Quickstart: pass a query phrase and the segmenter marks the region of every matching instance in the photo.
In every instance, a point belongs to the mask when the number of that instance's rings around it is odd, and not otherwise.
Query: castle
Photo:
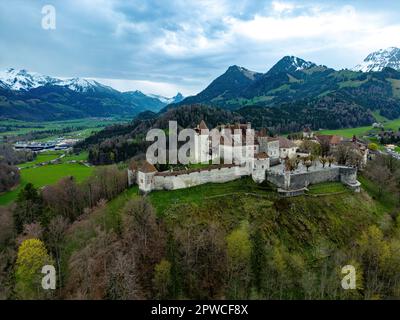
[[[251,128],[250,123],[246,124],[223,125],[218,127],[221,135],[216,145],[211,144],[212,139],[205,122],[201,121],[195,129],[194,142],[194,163],[208,163],[217,158],[232,158],[231,163],[215,164],[210,164],[194,168],[188,168],[184,170],[159,172],[155,166],[145,161],[140,168],[132,167],[128,169],[129,184],[137,183],[141,192],[148,193],[154,190],[172,190],[186,188],[207,183],[222,183],[238,179],[245,176],[250,176],[257,183],[261,183],[266,180],[275,185],[280,195],[291,196],[304,193],[309,185],[329,181],[339,181],[355,191],[359,191],[361,185],[357,180],[357,169],[353,167],[335,165],[331,164],[327,166],[316,163],[311,167],[300,164],[300,159],[295,170],[288,170],[284,163],[289,159],[300,158],[296,144],[284,137],[272,137],[268,136],[265,129],[257,132]],[[307,138],[313,137],[307,130]]]

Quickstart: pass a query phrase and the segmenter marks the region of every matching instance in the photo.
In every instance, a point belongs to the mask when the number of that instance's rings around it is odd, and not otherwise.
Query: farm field
[[[70,154],[60,150],[61,151],[47,151],[39,153],[34,161],[32,161],[17,165],[20,169],[23,169],[32,167],[38,164],[48,162],[56,159],[60,157],[64,154],[66,155],[60,159],[61,164],[62,163],[67,163],[73,161],[86,161],[88,158],[88,152],[86,151],[82,152],[78,154]]]
[[[131,119],[107,118],[86,118],[82,119],[61,121],[37,122],[30,122],[7,119],[0,120],[0,135],[3,139],[4,136],[15,136],[27,134],[33,132],[37,132],[53,130],[71,129],[71,131],[61,135],[66,138],[77,139],[82,139],[88,137],[92,132],[100,130],[105,127],[113,124],[126,122]],[[50,134],[43,138],[37,139],[37,141],[48,141],[59,137],[59,135],[52,135]],[[76,130],[72,129],[76,128]]]
[[[353,135],[360,137],[366,134],[368,131],[373,130],[373,126],[362,126],[364,127],[349,128],[345,129],[329,130],[321,130],[317,132],[320,134],[326,134],[339,135],[344,137],[349,138],[353,137]],[[391,129],[396,131],[399,130],[400,126],[400,119],[390,120],[384,119],[386,118],[381,117],[381,122],[384,126],[385,129]]]
[[[350,128],[346,129],[328,130],[324,130],[318,131],[319,134],[330,135],[337,135],[342,136],[346,138],[351,138],[354,136],[352,135],[360,136],[364,135],[368,131],[373,129],[372,126],[366,126],[364,127]]]
[[[80,164],[72,164],[62,163],[64,164],[50,165],[42,166],[42,167],[22,169],[20,172],[21,176],[21,180],[19,186],[13,190],[0,195],[0,205],[5,205],[9,204],[15,200],[19,192],[27,183],[31,183],[39,188],[44,186],[53,184],[57,182],[61,179],[68,176],[73,176],[76,180],[80,182],[84,180],[90,176],[95,168],[85,166]]]
[[[71,161],[86,161],[88,158],[88,152],[86,151],[84,151],[78,154],[68,154],[64,157],[61,160],[62,163],[65,163]]]
[[[62,155],[64,153],[61,151],[49,151],[45,152],[39,153],[34,161],[28,162],[22,164],[16,165],[21,169],[30,167],[44,162],[48,162],[56,159]]]

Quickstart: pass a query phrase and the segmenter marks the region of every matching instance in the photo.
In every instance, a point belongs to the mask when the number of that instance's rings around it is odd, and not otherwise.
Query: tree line
[[[203,220],[194,211],[192,218],[183,222],[157,217],[155,210],[147,199],[140,198],[128,202],[122,212],[123,222],[120,232],[99,230],[95,238],[86,246],[71,257],[69,264],[69,276],[65,284],[64,298],[99,299],[372,299],[398,296],[400,292],[399,252],[400,239],[391,233],[400,228],[396,220],[384,231],[376,225],[371,225],[358,234],[348,247],[327,249],[324,243],[318,243],[311,259],[297,250],[293,251],[282,241],[271,241],[265,231],[254,223],[243,221],[232,228],[226,228],[217,219]],[[357,269],[357,290],[343,290],[341,286],[341,268],[349,263]],[[190,210],[197,210],[189,204]]]

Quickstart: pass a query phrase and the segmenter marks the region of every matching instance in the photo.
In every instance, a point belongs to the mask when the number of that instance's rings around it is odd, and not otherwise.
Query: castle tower
[[[194,159],[196,163],[206,162],[209,161],[210,156],[209,155],[209,147],[210,149],[209,140],[209,130],[204,120],[202,120],[196,129],[196,133],[194,137],[195,147],[195,154]]]
[[[151,192],[154,187],[154,175],[158,172],[154,165],[150,164],[149,162],[145,161],[138,171],[137,180],[138,185],[141,192],[146,193]]]
[[[266,170],[268,170],[270,166],[270,159],[267,153],[263,152],[262,152],[255,154],[252,163],[252,169],[251,173],[253,181],[257,183],[261,183],[265,180],[266,176]]]

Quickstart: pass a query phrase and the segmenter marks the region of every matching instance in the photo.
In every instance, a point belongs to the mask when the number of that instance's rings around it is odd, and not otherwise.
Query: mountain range
[[[0,117],[24,120],[60,120],[87,117],[122,116],[134,116],[139,113],[146,110],[157,112],[168,104],[180,102],[184,97],[179,93],[174,98],[152,95],[147,95],[139,91],[121,92],[91,79],[77,78],[64,79],[47,76],[36,73],[11,68],[0,73]]]
[[[110,143],[117,148],[121,141],[137,141],[127,149],[142,153],[147,145],[139,138],[145,136],[147,131],[151,128],[167,129],[169,120],[176,120],[181,127],[194,127],[203,119],[210,128],[222,123],[250,122],[254,128],[267,128],[271,134],[300,132],[306,126],[316,130],[323,128],[328,129],[346,128],[370,125],[380,119],[379,115],[392,119],[400,117],[400,71],[388,66],[393,60],[384,61],[379,59],[380,65],[371,71],[353,70],[337,70],[292,56],[285,56],[266,73],[258,73],[239,66],[231,66],[220,76],[211,82],[209,86],[197,95],[186,98],[179,103],[170,104],[157,113],[148,111],[141,113],[129,124],[110,127],[93,135],[79,144],[79,148],[84,149],[93,146],[103,155],[109,153]]]
[[[139,91],[121,92],[92,80],[78,78],[60,79],[19,70],[10,69],[0,74],[0,117],[28,120],[53,120],[77,118],[91,116],[134,116],[142,113],[139,118],[148,119],[166,111],[180,106],[198,104],[215,107],[237,112],[258,125],[273,127],[279,130],[292,130],[305,123],[315,128],[337,128],[371,124],[379,114],[390,119],[400,117],[400,49],[394,47],[368,54],[364,62],[352,69],[337,70],[293,56],[286,56],[279,60],[271,69],[264,73],[252,71],[240,66],[231,66],[202,91],[196,95],[185,98],[179,93],[171,99],[156,95],[146,95]]]
[[[279,123],[288,129],[291,123],[297,123],[300,116],[315,128],[336,128],[371,124],[375,119],[375,115],[379,114],[390,119],[400,117],[400,49],[390,48],[370,54],[365,60],[365,65],[360,65],[353,69],[337,70],[292,56],[286,56],[281,59],[266,73],[258,73],[239,66],[232,66],[197,95],[188,97],[179,103],[167,106],[163,111],[182,105],[199,104],[214,106],[244,114],[260,125],[275,126]]]
[[[362,63],[356,66],[353,70],[356,71],[368,72],[375,71],[375,72],[380,71],[387,67],[400,71],[400,49],[395,47],[391,47],[387,49],[382,49],[378,51],[372,53],[368,55]]]

